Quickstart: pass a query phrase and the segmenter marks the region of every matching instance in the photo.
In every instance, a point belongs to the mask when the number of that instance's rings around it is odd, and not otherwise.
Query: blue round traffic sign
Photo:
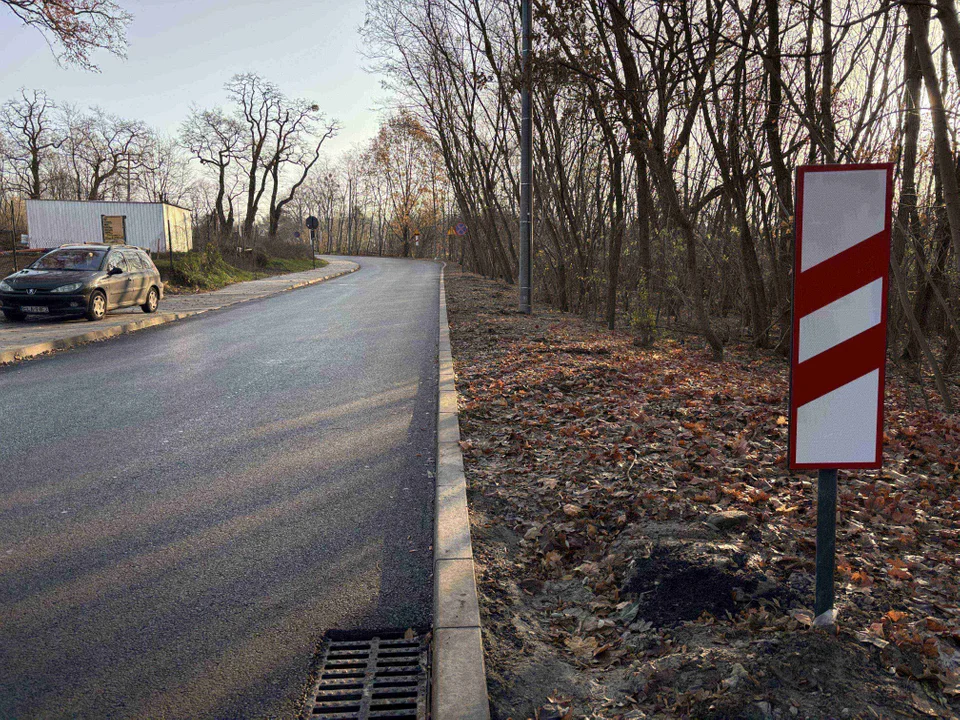
[[[462,222],[456,224],[455,229],[457,236],[464,236],[467,232],[467,225]]]

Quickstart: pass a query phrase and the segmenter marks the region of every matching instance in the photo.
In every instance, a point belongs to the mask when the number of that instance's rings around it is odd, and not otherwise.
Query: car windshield
[[[99,270],[104,257],[106,253],[106,249],[71,248],[73,249],[59,249],[45,255],[33,263],[30,267],[35,270]]]

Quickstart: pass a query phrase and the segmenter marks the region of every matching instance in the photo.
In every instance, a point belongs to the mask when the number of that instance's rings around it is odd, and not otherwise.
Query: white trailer
[[[146,249],[153,253],[169,252],[184,252],[193,248],[191,210],[165,203],[89,201],[27,200],[28,243],[31,249],[47,249],[70,243],[121,242]]]

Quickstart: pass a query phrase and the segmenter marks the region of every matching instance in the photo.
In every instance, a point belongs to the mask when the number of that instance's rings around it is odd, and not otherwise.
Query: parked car
[[[133,246],[102,244],[63,245],[42,256],[26,268],[0,280],[0,308],[7,319],[22,320],[26,315],[61,316],[86,316],[90,321],[101,320],[109,310],[139,305],[146,314],[155,312],[163,295],[163,284],[156,266],[144,250]]]

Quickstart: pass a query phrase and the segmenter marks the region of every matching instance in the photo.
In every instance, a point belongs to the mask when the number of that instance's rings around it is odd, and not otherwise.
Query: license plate
[[[27,305],[21,307],[21,311],[25,313],[49,313],[49,308],[45,306],[25,306]]]

